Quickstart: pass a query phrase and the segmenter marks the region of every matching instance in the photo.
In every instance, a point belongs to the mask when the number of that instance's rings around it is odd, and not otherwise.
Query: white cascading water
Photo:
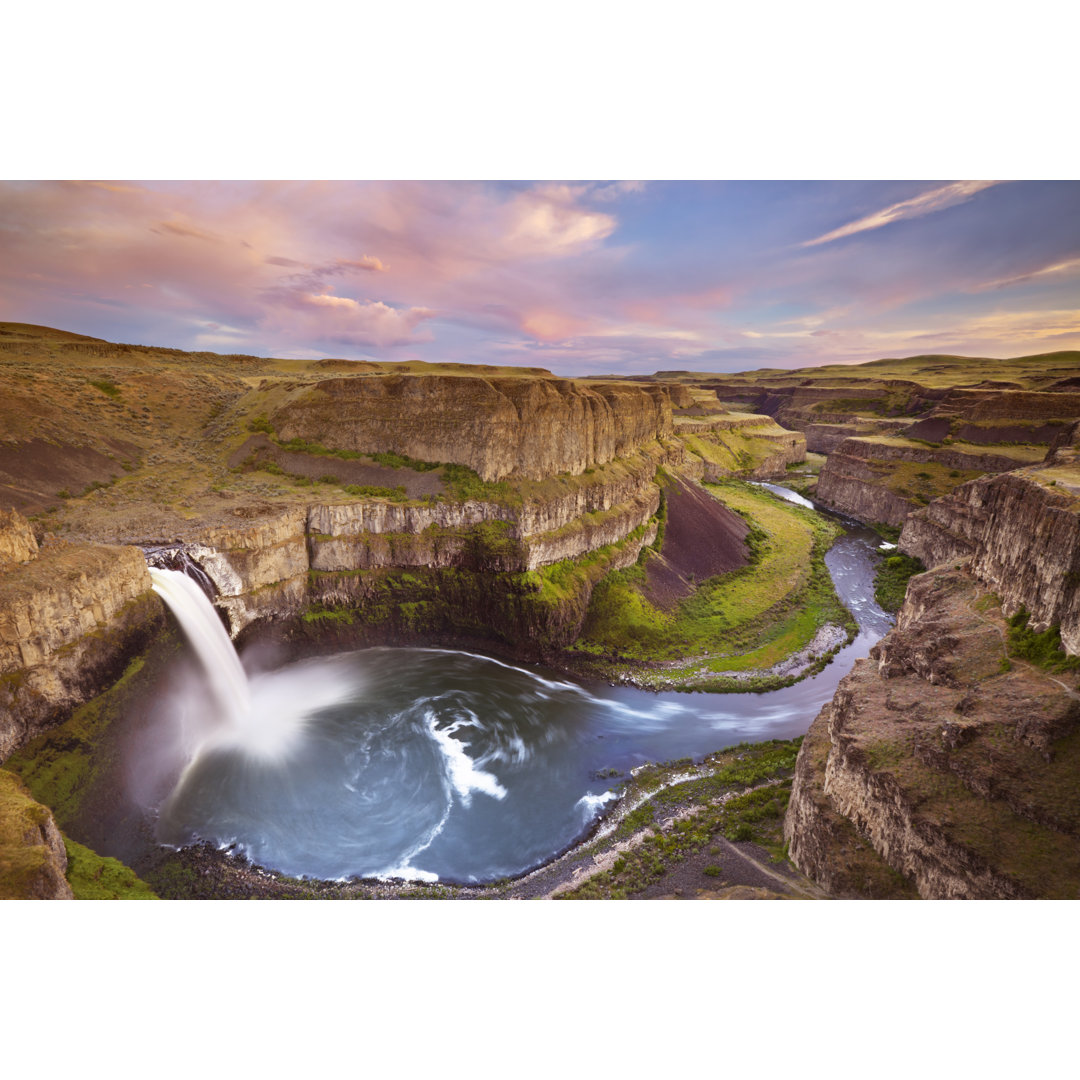
[[[294,751],[311,713],[343,698],[354,682],[332,673],[315,674],[305,665],[293,665],[281,672],[268,672],[249,678],[215,609],[197,582],[183,572],[150,566],[153,589],[173,612],[183,633],[193,647],[205,676],[205,685],[181,685],[164,710],[176,719],[181,754],[190,764],[205,750],[228,747],[263,762],[283,762]]]
[[[251,711],[251,698],[247,677],[237,653],[214,608],[201,589],[190,577],[179,571],[149,567],[153,590],[161,597],[176,617],[183,632],[195,650],[206,674],[213,695],[221,711],[221,720],[228,725],[240,724]]]

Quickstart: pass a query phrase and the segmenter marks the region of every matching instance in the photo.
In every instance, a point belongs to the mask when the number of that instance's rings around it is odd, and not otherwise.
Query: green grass
[[[879,563],[874,580],[875,598],[878,604],[883,610],[896,613],[900,608],[904,599],[908,582],[912,576],[924,572],[925,568],[920,560],[910,556],[898,554],[886,557]]]
[[[65,837],[64,842],[68,860],[67,879],[77,900],[97,900],[120,899],[137,900],[158,899],[152,889],[129,868],[114,858],[101,856],[85,846]]]
[[[62,830],[77,818],[81,799],[93,785],[106,765],[99,751],[99,744],[113,717],[113,703],[144,666],[144,658],[138,657],[131,662],[122,677],[110,690],[79,707],[67,722],[46,732],[11,756],[4,765],[20,776],[37,801],[51,808]]]
[[[872,462],[884,475],[884,486],[896,494],[923,506],[935,499],[951,492],[964,483],[983,475],[982,469],[955,470],[937,462],[909,462],[889,460]]]
[[[824,564],[824,554],[841,530],[815,513],[779,500],[761,489],[736,481],[726,481],[709,487],[731,507],[749,517],[752,527],[749,539],[752,561],[748,566],[701,583],[696,592],[671,611],[660,610],[644,596],[648,570],[641,564],[609,575],[596,585],[576,650],[620,661],[643,662],[696,660],[703,669],[717,674],[768,668],[806,645],[825,622],[850,627],[851,617],[839,602]]]
[[[87,380],[90,384],[112,399],[118,399],[121,395],[121,391],[119,387],[111,381],[104,379],[98,380]]]
[[[646,767],[634,778],[624,796],[631,800],[642,793],[650,797],[620,822],[615,839],[626,839],[647,830],[645,842],[620,854],[610,870],[597,874],[576,889],[560,894],[561,899],[624,899],[653,885],[689,858],[720,852],[716,845],[720,837],[733,842],[754,842],[765,848],[776,861],[783,859],[782,821],[790,795],[791,778],[802,738],[789,741],[773,740],[756,744],[744,743],[710,756],[703,765],[711,774],[662,788],[673,772],[682,772],[691,766],[687,761]],[[671,816],[673,810],[692,807],[696,812],[665,827],[660,824]],[[701,872],[711,879],[722,875],[716,864],[706,864]]]
[[[40,881],[40,876],[47,863],[48,853],[44,844],[27,840],[37,840],[48,818],[48,810],[32,798],[17,776],[5,769],[0,769],[0,899],[29,899],[35,882]]]

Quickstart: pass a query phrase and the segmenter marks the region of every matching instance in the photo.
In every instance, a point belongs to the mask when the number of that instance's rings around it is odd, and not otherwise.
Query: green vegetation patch
[[[129,665],[121,679],[109,690],[79,707],[65,723],[41,735],[10,757],[4,766],[20,776],[37,800],[50,808],[61,828],[65,829],[77,818],[81,801],[108,766],[101,748],[102,739],[118,710],[118,704],[128,686],[144,666],[144,657],[137,657]]]
[[[647,800],[623,818],[615,833],[616,839],[626,839],[647,830],[645,841],[622,852],[609,870],[593,876],[576,889],[560,894],[561,899],[624,899],[641,892],[690,857],[719,853],[718,841],[753,842],[765,848],[775,862],[784,862],[782,822],[790,795],[791,779],[802,738],[789,741],[773,740],[755,744],[744,743],[710,756],[698,771],[687,761],[643,768],[631,781],[623,797],[631,803],[644,794]],[[700,777],[670,784],[672,774],[689,770],[702,772]],[[719,876],[716,867],[702,869],[705,876]]]
[[[68,860],[67,879],[77,900],[105,900],[114,899],[147,900],[158,899],[152,889],[129,868],[114,858],[101,856],[85,846],[65,837],[64,842]]]
[[[784,431],[776,425],[768,422],[757,429],[734,429],[698,434],[681,434],[680,438],[689,450],[706,461],[734,473],[748,473],[785,448],[781,443],[758,433],[763,428],[778,434]]]
[[[925,505],[934,499],[950,493],[957,487],[984,474],[984,469],[955,470],[937,462],[911,462],[884,460],[871,463],[885,474],[884,485],[894,493],[919,505]]]
[[[118,399],[121,395],[121,391],[119,387],[108,379],[101,379],[99,380],[87,380],[91,385],[112,399]]]
[[[1008,651],[1013,658],[1025,660],[1049,672],[1058,673],[1080,669],[1080,657],[1068,655],[1063,649],[1059,625],[1054,625],[1037,634],[1029,626],[1030,614],[1025,607],[1008,619]]]
[[[854,633],[854,621],[836,595],[823,556],[841,532],[840,527],[812,511],[790,504],[755,486],[732,480],[706,486],[752,523],[747,542],[752,558],[747,566],[702,582],[695,592],[670,613],[651,604],[646,595],[646,568],[642,563],[604,578],[595,588],[576,651],[620,663],[676,662],[684,668],[665,675],[695,674],[694,688],[740,690],[764,688],[722,677],[724,673],[767,669],[807,645],[826,622],[841,626]]]
[[[906,592],[907,584],[911,577],[924,572],[926,568],[918,558],[899,554],[885,557],[878,565],[874,580],[875,598],[878,604],[883,610],[895,613],[901,608]]]
[[[43,843],[27,843],[28,836],[33,838],[46,823],[48,816],[47,809],[34,800],[16,776],[4,769],[0,769],[0,899],[27,899],[31,897],[33,887],[46,864],[48,853]]]

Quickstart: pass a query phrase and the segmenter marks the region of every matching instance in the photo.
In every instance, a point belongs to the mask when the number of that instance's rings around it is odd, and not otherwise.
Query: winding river
[[[858,621],[859,634],[822,672],[790,687],[762,694],[654,693],[626,687],[579,683],[563,675],[450,649],[376,648],[296,663],[250,678],[252,698],[258,714],[276,718],[264,743],[254,748],[220,739],[204,742],[157,814],[157,840],[179,847],[197,838],[243,853],[256,864],[295,876],[328,879],[371,877],[478,882],[516,876],[552,858],[583,834],[614,798],[619,779],[638,764],[703,755],[743,741],[788,738],[804,733],[843,675],[886,632],[893,620],[873,602],[872,581],[880,537],[868,528],[846,521],[847,531],[825,558],[838,593]],[[808,500],[773,484],[772,492],[806,506]]]

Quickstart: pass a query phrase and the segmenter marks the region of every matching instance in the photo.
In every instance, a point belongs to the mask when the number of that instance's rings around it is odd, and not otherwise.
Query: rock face
[[[0,510],[0,572],[20,563],[26,562],[35,557],[38,551],[38,546],[28,521],[15,510],[7,511]]]
[[[577,475],[589,467],[608,462],[672,432],[671,400],[663,388],[596,383],[587,386],[560,379],[481,378],[472,376],[396,375],[333,379],[298,389],[269,417],[280,438],[319,442],[335,449],[362,452],[396,452],[422,461],[449,462],[469,466],[488,482],[510,475],[538,479],[566,472]]]
[[[150,591],[150,579],[139,549],[61,543],[44,545],[32,560],[10,567],[0,574],[0,761],[45,727],[62,719],[65,713],[100,690],[119,675],[126,659],[160,624],[160,604]]]
[[[975,479],[906,519],[899,547],[933,568],[911,579],[896,626],[846,678],[815,721],[800,753],[785,829],[793,862],[836,895],[892,896],[888,875],[847,875],[848,853],[868,848],[923,897],[1079,897],[1080,882],[1080,678],[1065,654],[1080,654],[1080,424],[1064,436],[1045,465]],[[1017,653],[1005,618],[1023,608],[1031,612],[1027,628],[1038,633],[1059,624],[1064,651],[1038,664]]]
[[[642,454],[594,470],[592,475],[561,484],[548,493],[511,505],[475,500],[410,504],[376,499],[281,509],[267,506],[262,514],[237,520],[236,526],[208,528],[186,550],[206,569],[218,590],[218,604],[228,613],[233,633],[238,633],[259,618],[286,618],[305,608],[310,574],[353,574],[365,571],[422,568],[435,570],[462,569],[491,574],[521,574],[626,541],[632,535],[643,536],[659,507],[660,489],[654,478],[662,455]]]
[[[818,480],[815,497],[827,505],[865,522],[901,525],[909,514],[939,495],[977,474],[994,473],[1014,469],[1025,464],[1024,458],[1004,452],[972,453],[950,447],[932,447],[906,443],[902,439],[864,438],[846,438],[828,457]]]
[[[0,899],[74,899],[71,888],[66,878],[67,858],[62,836],[49,810],[34,801],[20,780],[12,773],[0,770]]]
[[[1000,596],[1007,616],[1024,607],[1031,613],[1030,625],[1036,632],[1060,623],[1063,646],[1073,655],[1080,652],[1080,468],[1047,467],[978,478],[908,517],[898,543],[902,552],[919,557],[928,568],[968,558],[975,577]]]
[[[680,415],[675,418],[675,430],[691,458],[699,460],[701,477],[707,481],[715,481],[723,477],[736,476],[754,479],[769,479],[783,476],[788,465],[804,461],[806,456],[806,438],[799,432],[784,429],[765,415],[727,413],[714,415]]]
[[[810,729],[799,756],[785,828],[791,858],[800,869],[838,896],[894,896],[911,886],[924,898],[1078,897],[1080,891],[1080,798],[1075,781],[1080,760],[1080,702],[1075,676],[1066,676],[1066,685],[1029,664],[1005,659],[1003,615],[976,580],[963,569],[941,568],[912,579],[897,627],[846,677]],[[890,869],[865,870],[867,847]],[[852,850],[864,864],[853,872]]]

